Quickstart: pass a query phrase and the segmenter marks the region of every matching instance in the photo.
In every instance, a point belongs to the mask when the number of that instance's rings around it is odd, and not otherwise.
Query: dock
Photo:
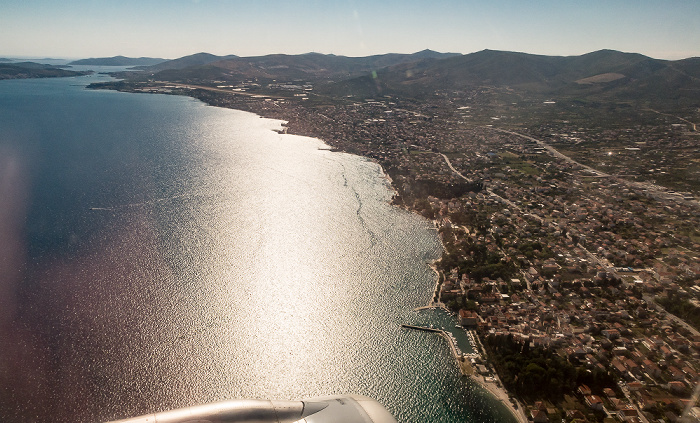
[[[440,333],[445,332],[443,331],[444,330],[427,327],[402,324],[401,327],[405,328],[418,330],[431,332]]]

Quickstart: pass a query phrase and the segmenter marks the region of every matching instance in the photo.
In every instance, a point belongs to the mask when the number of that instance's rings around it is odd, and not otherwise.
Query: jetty
[[[444,331],[440,329],[431,328],[431,327],[416,326],[412,325],[402,324],[401,327],[405,328],[418,330],[431,332],[440,333],[444,333]]]
[[[435,303],[430,305],[418,307],[413,310],[416,311],[420,311],[425,310],[438,309],[438,308],[447,310],[447,308],[441,303]]]

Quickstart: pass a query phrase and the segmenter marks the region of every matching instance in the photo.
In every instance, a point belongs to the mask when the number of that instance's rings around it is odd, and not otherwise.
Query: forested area
[[[566,394],[572,395],[580,384],[586,384],[596,393],[601,393],[605,387],[615,387],[614,379],[608,372],[601,369],[590,370],[583,368],[578,368],[552,350],[539,346],[532,347],[529,342],[520,342],[511,335],[490,335],[485,338],[485,346],[490,358],[506,389],[527,401],[545,397],[549,398],[554,402],[561,401]]]

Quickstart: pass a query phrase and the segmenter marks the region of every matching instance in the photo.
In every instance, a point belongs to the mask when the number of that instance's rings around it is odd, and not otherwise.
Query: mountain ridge
[[[232,56],[217,56],[206,53],[199,53],[152,66],[139,68],[159,79],[181,78],[192,79],[230,79],[231,77],[272,79],[281,78],[324,80],[329,81],[353,77],[399,63],[423,59],[448,57],[459,55],[455,53],[439,53],[428,49],[412,54],[391,53],[361,57],[351,57],[311,52],[297,55],[275,54],[245,57]]]
[[[250,57],[218,56],[207,53],[199,53],[148,67],[144,67],[142,72],[119,75],[133,81],[164,81],[205,85],[221,85],[257,84],[261,87],[277,84],[313,84],[313,95],[331,98],[351,98],[360,99],[388,95],[419,99],[441,93],[496,89],[503,94],[532,99],[562,98],[583,99],[587,101],[625,101],[664,102],[679,101],[687,106],[700,102],[700,58],[690,58],[674,61],[650,58],[641,54],[604,49],[576,56],[553,56],[486,49],[469,54],[441,53],[426,49],[409,55],[392,53],[360,57],[348,57],[311,52],[297,55],[277,54]]]
[[[376,77],[366,75],[336,83],[323,88],[327,95],[367,97],[389,94],[422,97],[438,92],[466,90],[482,87],[492,87],[507,88],[531,97],[563,96],[601,96],[605,98],[626,100],[643,99],[649,101],[656,99],[667,100],[677,96],[680,89],[684,101],[696,102],[692,93],[700,89],[700,58],[691,58],[674,61],[655,59],[636,53],[627,53],[611,50],[601,50],[577,56],[550,56],[491,50],[483,50],[470,54],[446,58],[435,61],[420,61],[387,67],[377,72]],[[604,74],[617,74],[623,76],[607,81],[603,78],[591,80],[589,84],[581,85],[576,81]]]
[[[148,72],[156,72],[164,70],[173,70],[184,69],[189,67],[205,65],[214,62],[231,58],[235,58],[239,56],[231,55],[219,56],[204,52],[200,52],[175,59],[169,60],[150,66],[142,66],[138,68]]]

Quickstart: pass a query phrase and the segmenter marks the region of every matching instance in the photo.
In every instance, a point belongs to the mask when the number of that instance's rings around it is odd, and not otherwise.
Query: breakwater
[[[444,330],[421,326],[402,324],[401,327],[409,329],[424,331],[428,332],[437,333],[447,340],[449,346],[452,354],[456,361],[462,375],[467,376],[472,375],[474,371],[472,365],[468,359],[472,359],[478,357],[479,353],[463,353],[457,344],[457,341],[453,334]]]

